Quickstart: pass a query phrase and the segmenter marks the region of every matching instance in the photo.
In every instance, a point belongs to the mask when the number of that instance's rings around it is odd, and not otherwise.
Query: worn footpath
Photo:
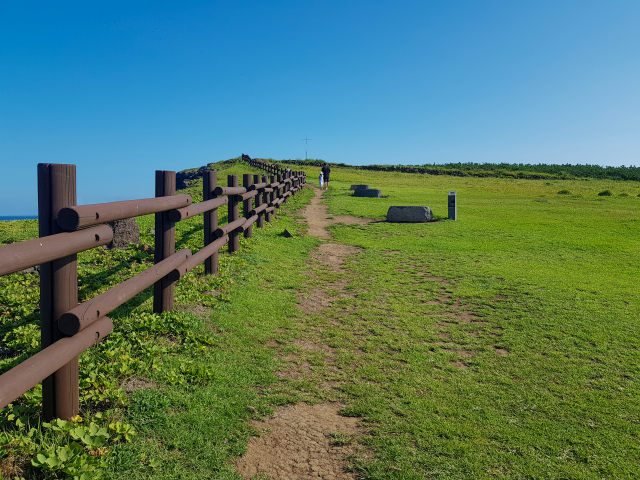
[[[265,474],[274,479],[307,479],[346,480],[355,478],[353,474],[345,471],[345,457],[354,451],[353,440],[359,433],[358,424],[360,419],[341,416],[339,412],[345,405],[338,401],[310,405],[303,403],[278,409],[272,417],[263,421],[253,421],[253,427],[265,434],[251,438],[246,454],[237,461],[237,470],[243,478],[250,479],[259,474]],[[321,190],[314,189],[316,195],[303,213],[309,234],[325,240],[332,239],[326,227],[338,223],[366,225],[372,220],[347,216],[328,216],[326,205],[321,204]],[[342,271],[341,267],[346,258],[356,252],[356,248],[336,243],[323,243],[312,255],[313,262],[324,264],[336,271]],[[333,302],[323,289],[313,289],[308,297],[299,296],[301,313],[320,313]],[[277,376],[295,379],[302,378],[309,369],[309,364],[296,365],[294,356],[288,356],[293,361],[287,371],[275,372]],[[311,351],[321,351],[329,358],[333,355],[332,348],[301,338],[296,343],[300,348]],[[319,385],[325,388],[335,388],[339,383],[327,381]],[[343,290],[347,280],[341,279],[333,286]]]

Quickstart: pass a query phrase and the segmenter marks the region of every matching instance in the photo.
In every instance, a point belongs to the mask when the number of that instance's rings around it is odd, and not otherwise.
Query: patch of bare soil
[[[469,368],[464,362],[460,361],[451,361],[450,364],[456,367],[461,369],[465,369],[465,370]]]
[[[273,373],[279,378],[287,378],[297,380],[307,376],[311,373],[311,366],[307,363],[301,364],[303,365],[298,365],[294,368],[289,369],[284,371],[277,371]]]
[[[453,315],[457,318],[463,322],[461,323],[487,323],[480,320],[478,320],[479,317],[467,311],[458,311]]]
[[[425,302],[425,304],[430,305],[441,305],[445,302],[443,300],[439,299],[435,300],[432,300]]]
[[[271,479],[285,480],[304,479],[353,480],[355,476],[344,471],[344,457],[352,452],[352,446],[332,446],[328,435],[338,433],[350,436],[357,434],[359,419],[339,416],[338,412],[342,406],[336,403],[313,405],[299,404],[278,409],[273,417],[265,421],[253,421],[252,424],[257,430],[270,432],[261,436],[250,439],[246,455],[237,460],[236,469],[243,478],[250,479],[258,474],[267,474]]]
[[[330,265],[337,271],[342,271],[342,265],[346,257],[359,252],[359,248],[347,245],[331,243],[320,244],[317,250],[313,251],[311,255],[312,258],[322,264]]]
[[[475,355],[475,352],[470,350],[454,349],[447,349],[447,351],[461,356],[471,356]]]
[[[333,355],[335,350],[327,345],[319,344],[305,340],[299,339],[292,342],[292,344],[300,347],[303,349],[313,351],[321,351],[329,355]]]
[[[304,296],[298,293],[298,298],[300,302],[298,306],[303,312],[319,314],[325,309],[331,306],[337,298],[352,297],[354,296],[345,292],[345,288],[348,283],[348,279],[342,279],[327,286],[338,291],[338,297],[329,295],[326,290],[318,289],[313,289],[308,296]],[[359,248],[341,244],[327,243],[321,245],[311,253],[311,257],[318,263],[328,265],[336,272],[344,272],[343,265],[346,258],[360,251]]]
[[[509,355],[509,351],[506,349],[498,347],[494,345],[493,347],[495,352],[498,356],[507,356]]]
[[[177,310],[182,311],[187,311],[194,314],[200,318],[204,318],[205,319],[211,317],[211,308],[201,305],[184,305],[177,307]]]
[[[16,457],[10,455],[0,460],[0,478],[18,478],[22,475],[23,471],[20,465],[20,462],[16,460]]]
[[[327,381],[318,385],[319,388],[328,389],[334,389],[342,385],[342,382],[338,381]],[[338,368],[334,367],[333,368],[337,370],[337,369]]]
[[[305,297],[298,295],[300,302],[298,306],[303,312],[310,314],[319,314],[322,310],[331,306],[332,301],[330,296],[325,291],[318,289],[313,289],[308,297]]]
[[[320,188],[314,188],[315,197],[313,197],[303,213],[308,225],[308,234],[321,238],[327,239],[332,237],[326,227],[340,223],[366,225],[374,221],[372,219],[355,217],[347,215],[340,215],[332,216],[327,214],[328,206],[320,203],[322,199],[322,194]]]
[[[121,386],[127,392],[129,392],[137,390],[141,390],[149,388],[153,388],[158,385],[154,382],[153,382],[135,377],[131,377],[123,382]]]

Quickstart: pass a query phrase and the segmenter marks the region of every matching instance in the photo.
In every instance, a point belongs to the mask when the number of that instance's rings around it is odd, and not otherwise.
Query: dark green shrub
[[[557,192],[557,193],[561,195],[569,195],[572,193],[568,190],[564,189]]]
[[[613,194],[610,190],[606,190],[599,193],[598,192],[598,196],[612,196]]]

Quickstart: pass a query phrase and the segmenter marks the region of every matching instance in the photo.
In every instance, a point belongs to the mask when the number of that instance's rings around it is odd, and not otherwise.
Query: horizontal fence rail
[[[70,231],[82,227],[120,220],[154,213],[163,212],[167,210],[185,207],[191,204],[192,200],[190,195],[177,195],[179,196],[164,197],[106,203],[62,208],[58,215],[58,223],[62,229]]]
[[[197,215],[228,204],[228,199],[226,196],[205,201],[182,208],[169,211],[170,220],[174,222],[178,222]]]
[[[113,322],[107,317],[102,317],[99,321],[95,322],[92,327],[72,337],[66,337],[54,343],[0,376],[0,408],[3,408],[28,391],[43,380],[51,375],[70,361],[108,335],[113,330]]]
[[[86,328],[99,319],[163,278],[191,256],[191,250],[183,249],[155,265],[99,295],[79,305],[61,316],[59,320],[59,329],[66,335],[73,335]]]
[[[113,238],[113,231],[108,225],[100,226],[79,231],[63,233],[12,244],[0,247],[0,276],[20,271],[24,269],[62,258],[69,255],[77,253],[110,243]]]
[[[168,280],[172,282],[178,281],[181,278],[194,268],[201,264],[215,252],[216,252],[228,242],[228,236],[225,236],[211,243],[202,249],[197,254],[193,255],[172,271],[167,274]]]
[[[214,190],[214,194],[219,196],[220,195],[240,195],[246,193],[246,188],[242,187],[216,187]]]
[[[75,206],[75,165],[38,164],[38,179],[40,238],[0,247],[0,277],[40,264],[42,350],[0,376],[0,408],[4,407],[41,382],[43,386],[43,411],[45,418],[71,418],[79,412],[78,355],[96,344],[112,331],[113,323],[106,315],[149,287],[154,286],[154,312],[159,313],[173,308],[173,286],[177,281],[201,263],[205,263],[205,274],[217,274],[219,251],[226,244],[230,253],[239,251],[238,234],[243,233],[246,238],[251,238],[254,224],[261,228],[273,219],[271,214],[306,184],[306,175],[253,159],[243,154],[244,161],[273,175],[243,175],[243,187],[238,186],[238,175],[228,175],[227,186],[217,186],[217,171],[207,171],[203,177],[203,201],[193,205],[191,195],[175,195],[176,173],[169,171],[156,171],[156,198]],[[146,270],[79,305],[77,301],[77,253],[110,243],[113,239],[113,229],[105,223],[154,213],[156,218],[154,265]],[[200,215],[204,216],[204,247],[194,254],[187,248],[175,253],[175,223]],[[218,208],[227,205],[228,223],[218,226]],[[242,202],[242,217],[239,207]]]

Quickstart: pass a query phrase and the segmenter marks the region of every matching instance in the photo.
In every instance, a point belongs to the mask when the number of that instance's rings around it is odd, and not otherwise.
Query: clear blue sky
[[[309,135],[309,156],[335,162],[415,164],[453,162],[584,163],[607,165],[640,165],[640,1],[486,1],[394,2],[345,0],[338,2],[163,2],[31,2],[0,2],[0,216],[36,213],[36,163],[75,163],[78,167],[78,199],[81,204],[153,196],[154,169],[180,170],[247,153],[252,157],[305,158],[303,137]]]

